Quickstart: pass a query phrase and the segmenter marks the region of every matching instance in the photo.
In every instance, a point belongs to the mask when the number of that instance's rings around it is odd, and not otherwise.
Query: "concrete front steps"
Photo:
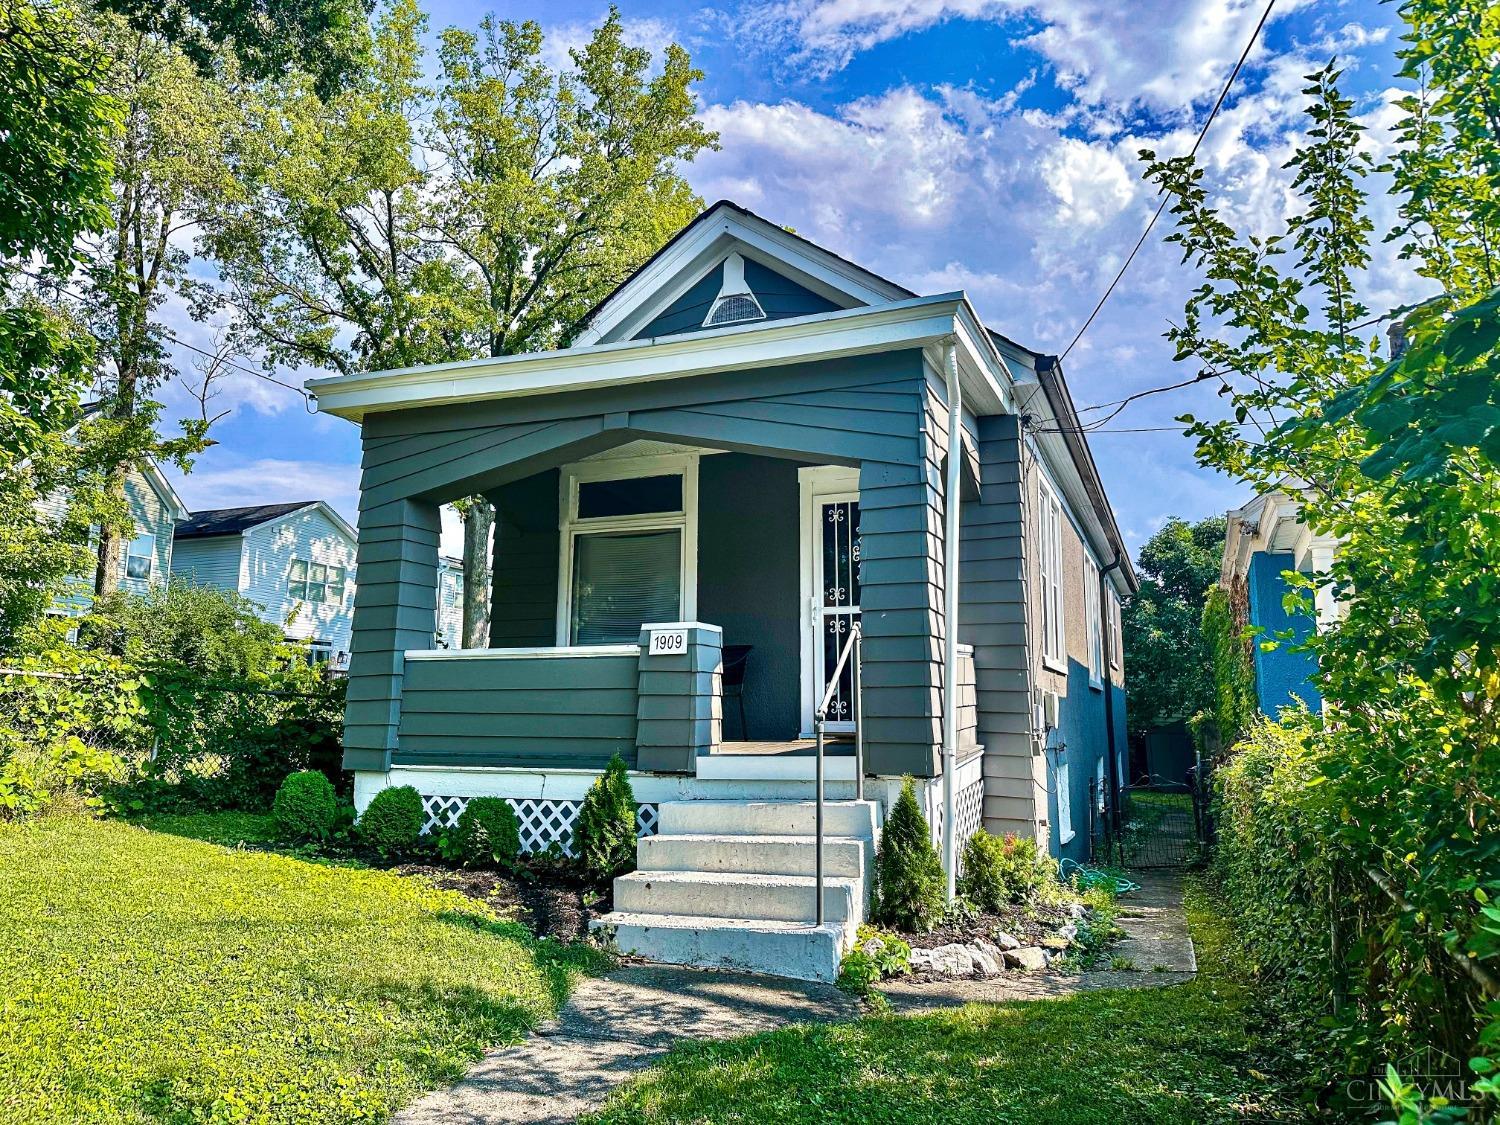
[[[876,812],[874,802],[825,802],[825,924],[815,925],[815,804],[810,801],[702,801],[663,802],[658,808],[658,834],[638,840],[638,870],[615,880],[615,911],[591,922],[592,929],[611,929],[616,945],[624,952],[667,963],[757,972],[800,979],[831,981],[864,916],[876,834]]]

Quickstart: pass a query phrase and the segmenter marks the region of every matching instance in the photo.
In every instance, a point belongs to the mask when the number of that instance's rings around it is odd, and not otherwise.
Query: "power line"
[[[301,387],[280,380],[264,372],[245,366],[216,353],[209,351],[182,339],[163,327],[158,330],[166,340],[230,368],[274,384],[294,392],[301,396],[306,404],[312,403],[312,396]],[[21,268],[19,272],[78,301],[84,302],[88,299],[57,281]]]
[[[1164,196],[1138,240],[1101,298],[1059,358],[1064,360],[1094,321],[1131,265],[1163,213],[1170,197]],[[1270,0],[1222,89],[1189,153],[1189,159],[1195,156],[1240,72],[1271,13],[1276,0]]]

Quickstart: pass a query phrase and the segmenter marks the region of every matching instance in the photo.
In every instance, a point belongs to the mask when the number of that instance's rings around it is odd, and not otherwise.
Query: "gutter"
[[[956,896],[956,822],[954,781],[957,753],[959,556],[962,452],[962,404],[956,344],[950,341],[944,344],[944,362],[949,410],[947,464],[944,501],[945,537],[944,564],[944,688],[942,696],[943,768],[943,804],[942,859],[945,872],[945,901],[952,903]]]

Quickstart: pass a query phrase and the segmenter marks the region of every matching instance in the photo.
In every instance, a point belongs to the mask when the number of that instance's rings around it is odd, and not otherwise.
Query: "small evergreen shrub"
[[[504,870],[512,870],[520,851],[519,822],[509,801],[498,797],[473,798],[466,804],[458,819],[454,832],[455,858],[466,866],[487,867],[496,866]]]
[[[326,838],[334,826],[337,810],[335,790],[325,775],[320,772],[307,770],[290,774],[283,782],[274,797],[272,812],[281,837],[291,840],[320,840]]]
[[[575,848],[581,871],[587,880],[602,883],[634,869],[636,860],[636,803],[623,759],[615,753],[601,775],[590,788],[581,807],[575,833]]]
[[[908,932],[924,932],[931,929],[944,912],[944,876],[939,855],[931,842],[930,828],[918,804],[913,781],[907,778],[884,826],[876,858],[875,920],[880,924]]]
[[[1041,854],[1034,839],[1008,834],[1002,837],[979,830],[965,843],[962,858],[963,873],[958,884],[960,893],[985,912],[997,913],[1005,906],[1024,901],[1056,881],[1056,863],[1048,856]]]
[[[387,859],[411,852],[418,842],[425,819],[420,794],[410,785],[383,789],[376,794],[358,821],[357,828],[360,841]]]

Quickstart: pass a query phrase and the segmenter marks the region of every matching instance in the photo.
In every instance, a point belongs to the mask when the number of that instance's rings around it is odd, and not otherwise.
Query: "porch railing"
[[[855,622],[840,651],[836,665],[814,713],[815,755],[815,913],[816,925],[823,926],[825,919],[824,887],[825,879],[824,856],[825,828],[825,728],[827,712],[839,688],[845,667],[852,658],[853,714],[855,725],[855,800],[864,800],[864,731],[861,712],[861,626]]]

